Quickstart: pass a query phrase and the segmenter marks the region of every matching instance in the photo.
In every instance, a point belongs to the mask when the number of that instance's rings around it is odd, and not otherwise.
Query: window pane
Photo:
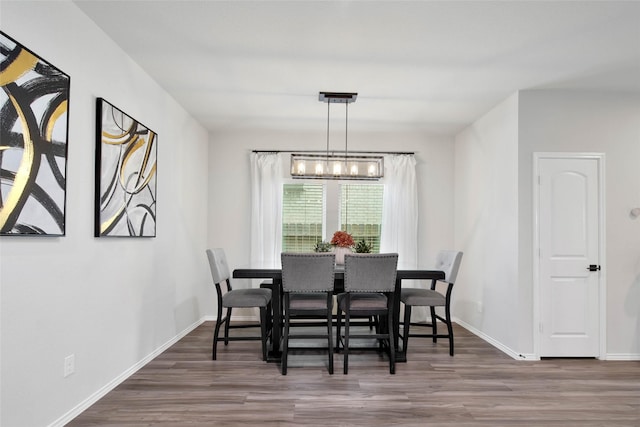
[[[283,252],[313,252],[316,243],[322,239],[324,202],[324,188],[322,184],[283,184],[283,218],[282,222]]]
[[[379,254],[382,216],[383,196],[384,186],[381,184],[343,184],[341,187],[341,202],[340,209],[341,227],[352,235],[356,243],[363,239],[373,247],[372,252]]]

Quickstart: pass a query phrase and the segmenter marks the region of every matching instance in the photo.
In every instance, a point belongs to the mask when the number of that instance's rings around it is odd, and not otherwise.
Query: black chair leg
[[[269,341],[272,345],[273,341],[273,318],[272,305],[270,301],[266,309],[266,315],[267,323],[266,321],[267,328],[267,332],[269,339]]]
[[[261,335],[262,353],[262,357],[263,361],[267,361],[267,309],[264,307],[260,307],[260,323]]]
[[[450,356],[454,356],[454,344],[453,331],[451,319],[449,306],[445,306],[445,311],[446,323],[448,331],[449,346],[449,350]]]
[[[217,342],[219,341],[218,336],[219,338],[219,333],[222,323],[222,307],[219,306],[218,309],[216,324],[214,332],[212,347],[212,360],[216,360],[217,354]]]
[[[384,326],[380,323],[384,320],[384,316],[376,316],[378,317],[378,321],[376,324],[375,329],[375,333],[378,334],[383,334],[384,332]],[[379,352],[383,353],[384,347],[384,339],[382,338],[378,340],[378,344]]]
[[[350,315],[348,307],[345,316],[345,333],[343,346],[344,352],[343,358],[344,360],[344,367],[343,372],[345,375],[348,374],[348,365],[349,345],[350,323]]]
[[[334,371],[334,354],[332,330],[333,330],[332,321],[332,309],[330,299],[328,300],[327,319],[328,346],[329,365],[328,369],[331,376]]]
[[[225,346],[228,345],[229,339],[228,341],[229,335],[229,330],[232,308],[228,306],[227,311],[225,318],[225,322],[224,340]]]
[[[389,349],[390,369],[390,374],[395,374],[395,344],[393,334],[393,316],[390,314],[386,316],[387,318],[387,324],[388,330],[386,331],[388,334]]]
[[[335,350],[334,348],[335,353],[339,353],[340,349],[341,338],[341,330],[342,316],[342,312],[340,308],[339,307],[337,311],[336,332],[336,339]]]
[[[411,306],[405,305],[404,317],[403,334],[403,353],[406,358],[408,345],[409,337],[410,324],[411,310]]]
[[[437,319],[435,311],[435,307],[431,306],[430,307],[430,311],[432,323],[432,339],[435,344],[437,341]]]
[[[281,367],[282,375],[287,375],[288,351],[289,339],[290,319],[288,311],[285,315],[282,350],[281,357]]]

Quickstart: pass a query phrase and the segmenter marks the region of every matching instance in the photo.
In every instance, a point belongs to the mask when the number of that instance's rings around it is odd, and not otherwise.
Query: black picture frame
[[[97,98],[96,109],[96,169],[95,192],[95,216],[94,237],[156,237],[156,204],[157,184],[156,180],[157,154],[157,134],[103,98]]]
[[[64,236],[66,232],[66,194],[69,112],[70,76],[65,73],[5,33],[0,30],[0,71],[2,78],[0,82],[0,236]]]

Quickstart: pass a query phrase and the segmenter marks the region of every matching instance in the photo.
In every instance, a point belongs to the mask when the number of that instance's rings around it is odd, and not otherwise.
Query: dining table
[[[272,321],[271,342],[267,356],[267,362],[279,362],[281,358],[281,341],[283,321],[282,308],[282,269],[278,267],[256,267],[249,266],[234,269],[232,274],[234,279],[270,279],[271,282],[261,284],[272,289]],[[393,315],[394,340],[396,351],[396,362],[406,362],[406,352],[400,351],[398,345],[399,341],[400,309],[400,294],[403,280],[429,280],[433,282],[445,279],[445,271],[414,268],[399,268],[396,275],[394,303],[392,317]],[[334,293],[340,293],[344,291],[344,265],[336,264],[334,274]]]

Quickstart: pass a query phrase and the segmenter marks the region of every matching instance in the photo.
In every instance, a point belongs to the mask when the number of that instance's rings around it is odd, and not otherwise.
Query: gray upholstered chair
[[[272,293],[271,289],[262,288],[242,289],[233,290],[230,280],[230,272],[224,251],[220,248],[206,250],[213,280],[216,288],[218,309],[212,347],[212,359],[216,361],[217,343],[222,340],[227,346],[229,341],[252,340],[262,340],[262,359],[266,361],[267,350],[266,350],[268,334],[270,330],[271,308],[271,301]],[[260,325],[254,323],[248,324],[231,325],[230,321],[233,308],[259,308],[260,314]],[[261,332],[260,336],[229,336],[229,329],[256,327],[260,326]],[[219,337],[220,327],[225,324],[224,337]],[[226,316],[222,318],[223,308],[226,308]],[[223,294],[222,283],[226,283],[226,288]]]
[[[344,374],[348,374],[348,364],[350,340],[356,338],[378,339],[381,348],[386,347],[389,353],[390,373],[395,374],[395,347],[393,333],[393,312],[398,254],[355,254],[345,256],[344,284],[345,292],[337,296],[338,311],[337,316],[337,348],[339,349],[342,340],[344,353]],[[352,317],[359,317],[377,316],[379,320],[377,323],[375,333],[368,332],[361,334],[352,333],[350,322]],[[341,325],[343,312],[345,317],[345,328],[344,335],[341,335]]]
[[[289,343],[290,338],[314,339],[321,338],[327,339],[328,347],[328,372],[333,375],[333,354],[332,319],[335,253],[281,253],[282,269],[282,288],[284,296],[284,310],[285,314],[283,340],[283,349],[281,363],[283,376],[287,374]],[[316,319],[317,324],[317,317],[324,317],[327,329],[325,333],[291,333],[291,319]],[[296,327],[304,326],[304,322],[300,323],[296,322]]]
[[[450,250],[444,250],[439,252],[434,269],[445,271],[445,279],[441,282],[447,285],[444,295],[436,290],[436,286],[438,282],[434,280],[431,285],[431,289],[413,288],[402,288],[400,298],[405,310],[403,331],[401,337],[403,341],[403,352],[406,356],[408,345],[409,337],[428,337],[432,338],[433,342],[437,342],[437,338],[448,338],[449,342],[449,352],[452,357],[454,354],[454,341],[450,310],[450,306],[452,290],[457,276],[463,254],[462,252]],[[410,322],[411,313],[411,309],[415,306],[430,306],[431,323]],[[427,334],[410,334],[410,326],[425,326],[431,328],[431,333]],[[438,334],[437,329],[437,321],[439,320],[447,326],[447,334]],[[444,307],[445,315],[443,317],[435,311],[435,307]]]

